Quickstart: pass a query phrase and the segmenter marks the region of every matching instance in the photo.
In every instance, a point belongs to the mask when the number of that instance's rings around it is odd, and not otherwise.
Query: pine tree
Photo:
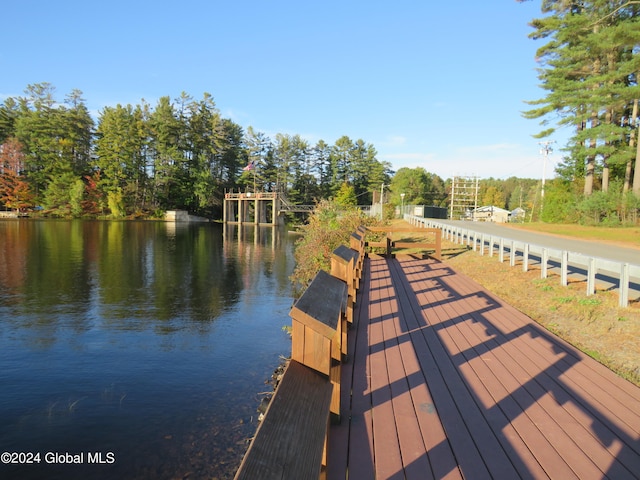
[[[633,105],[639,95],[637,77],[640,65],[636,46],[640,43],[640,25],[638,21],[638,2],[609,1],[575,2],[545,0],[542,5],[542,12],[548,15],[530,23],[535,30],[530,36],[535,39],[544,39],[548,42],[538,50],[537,55],[542,64],[539,74],[543,86],[548,92],[547,97],[530,103],[537,107],[524,113],[526,118],[543,118],[542,124],[547,127],[551,114],[557,115],[556,124],[573,126],[575,132],[567,148],[569,155],[559,172],[583,179],[584,195],[590,195],[597,184],[596,175],[600,174],[600,184],[604,190],[608,189],[610,178],[624,175],[635,155],[634,146],[637,115],[632,115]],[[539,137],[550,135],[555,130],[553,126],[540,132]]]
[[[123,106],[119,104],[115,107],[107,107],[100,113],[95,150],[101,175],[99,184],[107,198],[107,202],[117,206],[117,210],[123,214],[141,209],[144,202],[142,193],[147,182],[145,151],[147,142],[142,111],[138,106],[134,109],[131,105]]]

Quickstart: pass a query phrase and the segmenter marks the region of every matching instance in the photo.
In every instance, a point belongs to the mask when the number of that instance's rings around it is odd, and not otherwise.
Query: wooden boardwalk
[[[437,260],[405,258],[401,259],[367,259],[352,330],[349,334],[349,357],[342,370],[342,423],[331,426],[328,459],[328,478],[357,480],[376,479],[427,479],[431,478],[500,479],[640,479],[640,390],[552,334],[469,279]]]

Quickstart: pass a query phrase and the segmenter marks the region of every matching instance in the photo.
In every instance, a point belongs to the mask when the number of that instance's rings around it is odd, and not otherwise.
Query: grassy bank
[[[632,248],[640,248],[640,227],[624,227],[614,228],[586,226],[571,224],[526,223],[524,224],[506,224],[511,228],[534,231],[541,233],[556,235],[590,241],[599,242],[605,242],[627,247]]]

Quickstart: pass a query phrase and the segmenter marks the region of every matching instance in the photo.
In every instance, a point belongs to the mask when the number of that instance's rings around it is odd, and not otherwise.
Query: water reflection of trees
[[[60,327],[70,327],[75,331],[83,331],[105,324],[117,329],[140,330],[150,328],[159,333],[170,333],[185,326],[204,331],[224,312],[234,308],[243,295],[263,291],[265,281],[277,296],[289,291],[289,277],[293,259],[276,229],[258,227],[251,232],[239,230],[222,232],[222,226],[209,224],[183,226],[161,222],[51,221],[14,220],[0,223],[0,308],[8,310],[17,326],[43,329],[53,338]]]

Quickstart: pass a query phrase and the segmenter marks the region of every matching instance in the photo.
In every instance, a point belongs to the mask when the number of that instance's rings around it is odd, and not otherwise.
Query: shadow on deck
[[[328,479],[527,478],[593,479],[597,478],[640,479],[640,389],[564,342],[463,275],[437,260],[405,258],[391,259],[368,259],[349,343],[349,360],[342,367],[342,424],[331,426]]]

